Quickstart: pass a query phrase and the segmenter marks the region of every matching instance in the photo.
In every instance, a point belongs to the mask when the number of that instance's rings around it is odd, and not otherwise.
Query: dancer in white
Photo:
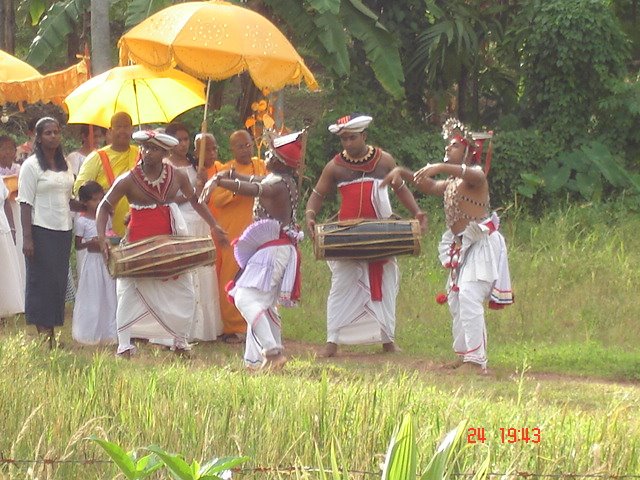
[[[140,131],[133,134],[133,139],[142,144],[141,152],[142,158],[135,168],[118,178],[99,206],[97,220],[99,242],[104,255],[108,257],[108,245],[104,235],[109,214],[120,199],[126,196],[131,206],[131,218],[128,226],[127,241],[134,242],[150,237],[169,234],[187,235],[186,226],[179,209],[174,202],[180,190],[193,207],[208,223],[216,240],[223,244],[227,243],[226,236],[205,205],[199,204],[187,176],[162,161],[167,151],[178,143],[174,137],[156,131]],[[130,356],[134,350],[130,340],[132,335],[147,338],[157,338],[159,329],[164,330],[173,340],[173,348],[179,352],[189,349],[187,340],[195,309],[195,294],[190,274],[184,274],[174,278],[165,279],[143,278],[118,278],[117,283],[118,306],[116,315],[118,330],[118,355]]]
[[[328,262],[332,275],[331,288],[327,303],[327,343],[323,355],[329,357],[337,353],[338,344],[365,344],[382,342],[384,352],[394,352],[398,350],[395,344],[396,303],[399,281],[399,271],[396,260],[392,258],[368,262],[345,260]],[[325,167],[307,203],[305,215],[308,230],[313,235],[317,214],[321,208],[325,197],[337,188],[341,195],[339,220],[362,219],[385,219],[392,215],[387,188],[379,188],[383,179],[397,164],[389,153],[366,143],[367,134],[365,130],[373,118],[359,113],[340,118],[335,124],[329,126],[329,130],[338,136],[344,150],[336,155]],[[394,192],[413,217],[420,221],[422,229],[426,229],[426,216],[417,205],[411,192],[403,184],[394,188]]]
[[[455,368],[465,365],[477,369],[481,373],[486,373],[487,360],[486,329],[484,314],[484,302],[488,300],[490,308],[501,308],[513,302],[505,241],[500,232],[498,215],[490,213],[488,181],[485,174],[479,164],[482,150],[482,144],[475,141],[464,125],[455,119],[450,119],[443,125],[443,136],[448,142],[443,163],[428,164],[415,173],[403,168],[396,168],[386,177],[384,184],[398,185],[409,182],[425,193],[444,197],[445,216],[448,229],[444,233],[439,246],[439,257],[442,265],[450,271],[447,286],[447,294],[440,296],[439,302],[448,302],[452,318],[453,348],[460,360],[451,365]],[[448,175],[444,181],[431,178],[439,174]]]
[[[85,210],[75,218],[75,246],[77,252],[84,251],[81,264],[78,268],[79,278],[72,320],[72,338],[79,343],[90,345],[101,344],[112,344],[117,342],[116,311],[117,306],[116,287],[116,282],[109,274],[101,254],[96,225],[96,215],[98,206],[104,196],[104,191],[101,185],[94,181],[88,181],[80,187],[78,193],[80,202],[85,206]]]
[[[206,200],[216,186],[230,190],[239,195],[255,197],[254,210],[254,221],[241,235],[234,247],[234,255],[241,270],[234,283],[228,285],[228,293],[247,323],[246,346],[244,360],[248,369],[272,369],[281,368],[287,360],[283,353],[281,320],[278,311],[278,304],[292,307],[300,296],[300,256],[297,246],[303,235],[295,221],[298,198],[297,182],[294,175],[300,164],[302,153],[301,131],[274,139],[267,154],[267,169],[270,173],[265,177],[246,176],[235,174],[233,170],[226,170],[215,176],[207,183],[203,195]]]

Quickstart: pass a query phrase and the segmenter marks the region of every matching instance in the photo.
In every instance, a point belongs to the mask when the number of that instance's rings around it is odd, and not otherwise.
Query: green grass
[[[348,469],[378,472],[392,429],[405,412],[411,412],[416,426],[419,469],[424,469],[441,437],[466,417],[471,427],[484,427],[488,441],[483,445],[467,445],[461,453],[455,471],[474,472],[489,453],[491,472],[640,474],[640,331],[637,326],[640,310],[637,298],[640,219],[601,207],[585,206],[550,212],[540,221],[506,212],[502,227],[508,242],[516,304],[502,311],[488,313],[490,379],[441,370],[439,364],[452,358],[449,313],[432,299],[444,284],[444,274],[434,255],[440,232],[432,231],[425,237],[422,257],[401,259],[402,282],[398,305],[397,339],[404,352],[390,357],[378,354],[379,346],[345,348],[336,360],[318,361],[313,353],[325,340],[325,305],[330,279],[325,263],[313,261],[308,243],[304,248],[304,302],[301,308],[283,311],[285,337],[295,355],[282,374],[251,376],[244,372],[239,348],[215,344],[196,346],[196,358],[186,363],[170,354],[144,345],[140,357],[128,363],[114,359],[112,349],[70,347],[48,353],[20,318],[0,329],[0,452],[6,457],[27,459],[56,458],[106,458],[97,447],[82,439],[93,433],[130,449],[155,444],[200,460],[228,454],[243,454],[252,459],[248,467],[317,466],[316,445],[328,467],[331,441],[335,442]],[[32,465],[0,466],[0,478],[114,478],[114,465]],[[542,443],[501,444],[500,427],[540,427]],[[283,473],[242,474],[242,478],[291,478]],[[69,324],[63,330],[63,340],[69,343]]]

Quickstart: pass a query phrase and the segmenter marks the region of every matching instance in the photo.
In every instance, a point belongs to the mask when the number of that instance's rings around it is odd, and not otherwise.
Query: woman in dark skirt
[[[55,118],[44,117],[37,122],[35,128],[34,154],[25,160],[21,169],[19,180],[18,198],[21,208],[21,219],[23,230],[23,249],[26,260],[26,280],[25,311],[27,324],[35,325],[39,333],[45,336],[52,347],[54,340],[54,327],[63,325],[69,261],[72,237],[72,221],[70,206],[74,176],[66,161],[62,151],[60,124]]]

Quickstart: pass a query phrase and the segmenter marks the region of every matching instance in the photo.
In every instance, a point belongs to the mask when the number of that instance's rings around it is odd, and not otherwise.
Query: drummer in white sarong
[[[338,344],[365,344],[382,342],[384,352],[393,352],[397,350],[395,343],[395,306],[400,274],[394,257],[380,261],[368,262],[344,260],[328,262],[332,275],[332,283],[327,305],[327,341],[324,356],[335,356]],[[308,231],[313,235],[317,214],[321,208],[325,197],[337,188],[341,196],[340,210],[338,215],[340,220],[359,219],[383,219],[391,216],[391,208],[386,188],[379,188],[380,182],[397,165],[391,155],[379,148],[367,145],[365,130],[373,118],[359,113],[341,118],[328,129],[339,137],[343,148],[325,167],[307,203],[305,215]],[[414,217],[420,221],[422,230],[426,230],[426,216],[419,208],[412,194],[402,181],[391,186],[398,198]]]
[[[178,143],[174,137],[154,131],[141,131],[133,133],[133,139],[141,144],[141,159],[135,168],[119,177],[107,193],[99,208],[96,220],[99,240],[106,258],[108,254],[108,245],[105,238],[105,232],[108,215],[120,199],[126,196],[131,206],[131,217],[128,227],[126,242],[134,242],[158,235],[187,235],[186,225],[174,200],[180,191],[211,227],[214,238],[223,243],[227,243],[226,235],[220,228],[207,207],[198,202],[188,177],[162,161],[166,151]],[[149,338],[158,337],[161,330],[173,338],[173,348],[179,352],[188,349],[187,338],[195,310],[195,295],[190,274],[168,279],[152,279],[117,278],[118,309],[116,315],[119,342],[117,355],[129,356],[136,350],[131,343],[131,336]]]

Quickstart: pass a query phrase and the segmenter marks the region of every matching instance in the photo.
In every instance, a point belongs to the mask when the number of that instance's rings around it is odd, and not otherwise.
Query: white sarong
[[[165,343],[168,338],[175,348],[188,348],[187,340],[195,313],[196,300],[191,273],[186,273],[174,278],[165,279],[143,278],[118,278],[116,283],[118,303],[116,316],[118,331],[118,353],[122,353],[132,348],[130,338],[160,339],[157,343]],[[169,204],[171,212],[172,232],[176,235],[187,235],[186,225],[178,207],[174,204]],[[151,206],[139,208],[154,208]]]
[[[339,344],[354,344],[389,343],[395,340],[396,302],[399,286],[400,273],[395,257],[388,259],[383,268],[382,285],[382,301],[372,301],[371,296],[368,262],[345,260],[327,262],[332,273],[331,287],[327,303],[327,342]],[[371,202],[379,219],[391,217],[392,211],[387,188],[380,188],[381,179],[373,179],[373,187],[371,191]],[[357,183],[366,179],[343,183]]]

